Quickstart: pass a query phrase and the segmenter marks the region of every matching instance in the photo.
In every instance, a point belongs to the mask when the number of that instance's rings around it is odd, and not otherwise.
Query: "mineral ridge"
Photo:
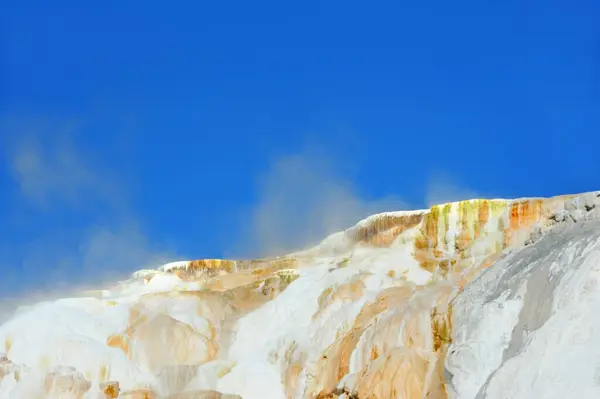
[[[428,210],[392,212],[371,216],[346,230],[327,237],[317,247],[280,257],[246,261],[209,259],[169,263],[156,270],[143,270],[109,288],[22,308],[0,327],[0,398],[17,399],[58,398],[280,399],[295,398],[427,398],[431,399],[530,398],[600,398],[600,236],[600,192],[547,198],[469,200],[433,206]]]

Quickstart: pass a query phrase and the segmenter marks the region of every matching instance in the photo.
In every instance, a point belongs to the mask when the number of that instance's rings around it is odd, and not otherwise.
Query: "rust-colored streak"
[[[257,276],[269,276],[278,270],[285,269],[291,269],[297,267],[297,259],[294,257],[283,257],[279,258],[251,260],[204,259],[195,260],[187,262],[184,266],[172,268],[168,272],[174,274],[183,281],[193,281],[201,279],[208,280],[229,275],[236,275],[240,273],[249,272]],[[220,283],[215,280],[213,289]]]
[[[112,335],[108,337],[106,342],[107,346],[112,347],[119,349],[126,355],[128,359],[131,359],[131,349],[129,344],[129,340],[127,337],[120,334],[115,334],[117,335]]]
[[[408,398],[421,398],[425,392],[426,379],[422,377],[427,375],[431,366],[430,361],[422,356],[418,351],[402,348],[394,348],[385,355],[372,362],[368,368],[364,369],[358,382],[356,389],[356,393],[359,398],[376,398],[385,399]]]
[[[482,234],[484,230],[484,227],[487,223],[489,219],[489,210],[490,206],[488,200],[483,200],[480,204],[478,210],[477,222],[475,225],[475,239],[478,239]]]
[[[350,358],[364,331],[362,328],[353,328],[340,339],[337,340],[325,350],[318,363],[315,379],[308,388],[311,394],[317,393],[325,395],[335,389],[341,379],[350,372]]]
[[[452,331],[451,320],[451,308],[449,304],[447,313],[442,313],[439,309],[434,307],[431,312],[430,318],[431,320],[431,326],[433,342],[433,349],[437,352],[445,345],[450,344],[452,340],[451,335]]]
[[[517,201],[510,206],[509,221],[509,229],[514,230],[518,229],[519,225],[519,217],[520,213],[519,211],[520,205]]]
[[[337,399],[343,397],[346,399],[362,399],[358,395],[345,388],[336,388],[328,392],[320,392],[316,397],[316,399]]]
[[[430,389],[428,397],[435,398],[446,399],[448,396],[444,382],[444,360],[449,346],[452,342],[452,306],[449,302],[445,308],[435,307],[431,311],[430,315],[433,346],[434,351],[438,353],[438,359],[434,366],[435,368],[434,380],[430,382]]]
[[[514,204],[511,208],[511,228],[516,229],[529,226],[529,225],[538,221],[543,217],[543,200],[531,200],[529,201],[524,201]]]
[[[509,225],[504,231],[505,238],[504,239],[504,247],[510,246],[513,242],[513,238],[518,230],[531,227],[535,223],[541,221],[544,217],[544,201],[539,199],[535,199],[533,200],[525,200],[512,203],[509,209]]]
[[[415,227],[423,220],[423,214],[412,214],[410,215],[384,215],[376,219],[367,225],[354,228],[348,230],[347,235],[354,241],[358,243],[363,243],[379,247],[389,247],[394,240],[402,233],[408,229]]]
[[[379,356],[379,352],[376,346],[373,346],[371,350],[371,360],[374,360],[378,358]]]
[[[342,284],[334,288],[329,287],[319,296],[318,300],[319,308],[313,316],[313,320],[319,316],[332,304],[336,301],[346,301],[353,302],[359,299],[363,296],[366,287],[360,275],[359,276],[344,284]]]
[[[319,361],[315,384],[310,388],[311,392],[318,392],[320,396],[316,397],[337,397],[335,396],[327,396],[335,392],[336,387],[341,379],[350,372],[350,359],[361,337],[377,315],[388,309],[398,306],[406,301],[414,292],[411,288],[404,286],[400,287],[394,287],[386,289],[379,294],[375,301],[365,304],[355,319],[352,329],[337,340],[325,350],[323,355]],[[370,353],[371,357],[376,356],[378,359],[382,354],[378,348],[373,348]],[[326,297],[330,297],[333,294],[330,292]]]
[[[108,382],[110,383],[105,383],[100,385],[100,389],[102,390],[104,394],[106,399],[116,399],[119,395],[120,390],[118,382]]]
[[[349,333],[342,339],[340,347],[339,358],[336,377],[338,382],[347,374],[349,373],[350,366],[350,360],[352,353],[356,346],[363,332],[363,329],[355,329]]]
[[[392,306],[396,305],[400,305],[410,298],[414,291],[410,287],[404,286],[394,287],[388,288],[379,293],[375,301],[364,305],[355,319],[354,328],[361,329],[367,326],[375,316]]]

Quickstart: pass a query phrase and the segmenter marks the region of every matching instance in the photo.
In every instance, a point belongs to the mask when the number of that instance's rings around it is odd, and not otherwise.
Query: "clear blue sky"
[[[371,204],[389,196],[407,207],[422,207],[434,197],[476,195],[503,197],[542,196],[600,189],[600,4],[596,1],[435,1],[423,2],[187,2],[187,6],[155,2],[107,2],[95,7],[57,1],[41,5],[5,1],[0,8],[0,103],[2,162],[0,173],[0,253],[4,270],[0,289],[15,289],[15,282],[27,276],[29,289],[43,279],[76,279],[100,269],[133,270],[136,262],[158,252],[183,257],[219,257],[286,235],[291,240],[308,241],[308,234],[295,236],[281,229],[308,229],[307,224],[336,208],[339,218],[310,234],[317,235],[377,206]],[[349,211],[330,205],[338,197],[353,203]],[[304,182],[300,189],[292,187],[295,176]],[[275,221],[256,221],[266,214]]]

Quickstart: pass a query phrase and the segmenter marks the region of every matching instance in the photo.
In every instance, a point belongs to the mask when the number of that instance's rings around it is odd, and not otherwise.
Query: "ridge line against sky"
[[[143,232],[143,223],[128,204],[131,193],[127,191],[128,182],[106,167],[106,160],[94,160],[94,156],[78,147],[71,133],[53,134],[62,129],[54,123],[42,129],[43,124],[36,124],[37,135],[21,135],[7,146],[7,157],[15,191],[11,222],[17,228],[44,221],[37,237],[11,249],[18,254],[11,259],[20,267],[5,267],[4,292],[10,291],[9,283],[16,283],[26,276],[44,279],[38,282],[46,289],[65,289],[73,282],[88,285],[94,282],[106,283],[125,278],[133,271],[148,267],[156,267],[168,261],[204,257],[191,250],[186,256],[158,241]],[[279,157],[258,181],[258,202],[248,209],[241,207],[231,220],[224,219],[221,232],[232,236],[220,258],[249,258],[291,252],[317,243],[331,233],[347,228],[369,215],[386,211],[418,208],[392,196],[379,199],[362,199],[353,182],[342,174],[343,168],[314,143],[306,146],[300,152]],[[430,204],[479,197],[473,192],[452,184],[448,176],[438,176],[430,181],[426,201]],[[232,232],[227,222],[235,223],[240,229],[239,234]]]
[[[87,282],[100,282],[166,259],[252,256],[306,246],[379,210],[422,208],[430,204],[479,196],[513,198],[593,191],[600,186],[597,150],[600,143],[600,28],[593,17],[600,14],[600,4],[588,0],[575,4],[467,2],[453,5],[440,1],[426,4],[381,4],[380,8],[348,3],[304,4],[303,8],[271,3],[232,6],[198,4],[187,10],[165,7],[67,7],[62,5],[4,4],[0,7],[2,94],[0,98],[1,192],[0,259],[3,270],[0,292],[7,293]]]

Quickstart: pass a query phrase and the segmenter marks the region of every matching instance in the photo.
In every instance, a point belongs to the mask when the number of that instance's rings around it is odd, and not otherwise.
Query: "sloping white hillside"
[[[481,398],[600,398],[600,318],[598,312],[600,308],[600,221],[595,220],[574,225],[545,235],[535,244],[508,254],[474,281],[453,301],[454,317],[453,342],[446,358],[446,367],[455,396],[462,399]]]
[[[175,262],[154,270],[143,270],[115,286],[80,297],[54,300],[20,310],[0,327],[0,398],[20,399],[51,398],[331,398],[600,398],[600,345],[596,344],[600,319],[594,310],[600,309],[600,192],[544,199],[472,200],[440,205],[427,210],[378,214],[324,240],[318,247],[281,258],[250,261],[208,260]]]

